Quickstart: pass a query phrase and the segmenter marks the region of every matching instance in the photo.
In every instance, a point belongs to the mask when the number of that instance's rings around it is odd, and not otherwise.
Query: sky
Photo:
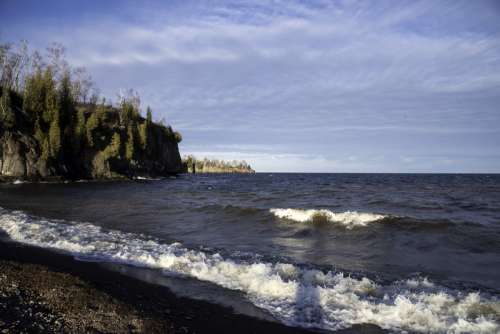
[[[25,38],[34,49],[42,50],[53,41],[66,45],[69,63],[87,68],[104,96],[114,98],[121,89],[133,88],[141,94],[143,108],[150,104],[155,120],[164,119],[183,135],[181,154],[212,158],[245,160],[260,172],[500,172],[500,0],[408,1],[292,1],[272,0],[210,1],[42,1],[0,0],[0,42],[14,42]]]

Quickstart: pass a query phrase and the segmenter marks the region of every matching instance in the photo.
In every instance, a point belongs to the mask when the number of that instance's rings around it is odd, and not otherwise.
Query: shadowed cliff
[[[146,117],[141,116],[139,96],[132,91],[120,95],[117,103],[113,106],[103,98],[99,99],[97,93],[91,94],[93,86],[88,75],[81,69],[72,69],[63,58],[64,48],[50,47],[46,60],[37,53],[28,54],[26,44],[16,48],[11,44],[0,45],[0,179],[26,179],[35,180],[58,179],[106,179],[142,176],[159,176],[182,172],[182,165],[178,147],[182,136],[169,126],[153,122],[151,108],[147,108]]]

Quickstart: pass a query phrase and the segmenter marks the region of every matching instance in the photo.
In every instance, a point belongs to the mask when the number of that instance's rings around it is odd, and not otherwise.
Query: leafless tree
[[[78,67],[73,70],[73,88],[76,99],[81,102],[86,103],[87,99],[94,84],[91,76],[84,67]]]
[[[20,91],[24,80],[25,71],[30,59],[28,52],[28,45],[26,41],[21,41],[18,46],[9,43],[7,44],[0,45],[0,84],[4,87]]]
[[[60,79],[64,74],[69,72],[69,65],[65,58],[66,52],[66,48],[62,44],[56,43],[52,43],[47,49],[47,58],[52,71],[57,79]]]

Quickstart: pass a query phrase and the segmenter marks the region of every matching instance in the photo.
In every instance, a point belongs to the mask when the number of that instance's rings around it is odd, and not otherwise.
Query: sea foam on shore
[[[389,283],[379,283],[366,277],[356,279],[345,273],[302,268],[296,264],[260,262],[256,256],[255,261],[226,258],[219,254],[187,249],[178,243],[167,244],[146,236],[103,229],[90,223],[59,221],[30,216],[22,212],[0,209],[0,228],[15,241],[68,252],[75,256],[90,260],[115,262],[161,270],[166,275],[181,275],[214,283],[225,288],[242,291],[254,304],[266,310],[285,323],[296,326],[322,328],[331,330],[349,327],[355,324],[369,323],[398,332],[406,331],[428,333],[495,333],[499,332],[500,305],[497,296],[451,289],[429,281],[425,278],[403,279]]]

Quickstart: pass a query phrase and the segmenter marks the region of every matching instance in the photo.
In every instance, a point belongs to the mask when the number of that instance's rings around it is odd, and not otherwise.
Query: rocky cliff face
[[[19,178],[31,177],[37,175],[41,177],[46,177],[50,175],[50,172],[47,168],[46,164],[43,164],[39,156],[36,142],[34,139],[20,133],[12,132],[0,132],[0,175],[4,177]]]
[[[182,164],[177,143],[173,140],[164,136],[159,131],[155,141],[144,154],[131,161],[113,158],[109,159],[103,151],[92,149],[84,149],[78,157],[71,156],[65,159],[49,160],[42,158],[42,150],[37,140],[31,136],[18,131],[6,131],[2,129],[0,124],[0,180],[50,180],[73,179],[112,179],[129,178],[139,176],[163,176],[182,172]]]

